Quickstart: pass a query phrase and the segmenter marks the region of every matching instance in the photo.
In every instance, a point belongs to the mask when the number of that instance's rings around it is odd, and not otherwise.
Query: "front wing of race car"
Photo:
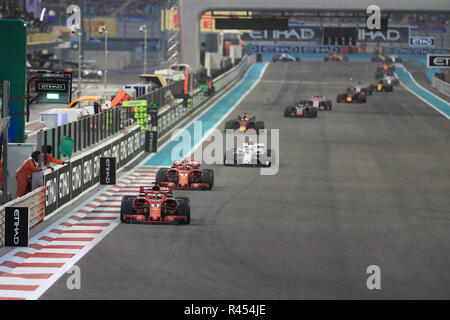
[[[126,214],[122,216],[125,222],[125,223],[134,224],[145,224],[168,225],[173,225],[188,224],[188,218],[187,216],[179,215],[170,215],[166,216],[161,222],[161,219],[155,220],[150,219],[152,218],[146,219],[145,215],[137,214]]]
[[[224,161],[224,165],[226,166],[239,167],[271,167],[272,163],[271,158],[267,157],[267,159],[260,158],[258,159],[253,159],[252,161],[248,161],[240,157],[235,157],[231,156],[231,160],[230,160],[225,157]]]

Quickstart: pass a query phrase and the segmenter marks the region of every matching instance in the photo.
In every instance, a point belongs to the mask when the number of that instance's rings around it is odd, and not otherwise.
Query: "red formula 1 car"
[[[190,210],[189,199],[184,197],[173,198],[172,191],[170,187],[159,186],[156,184],[149,187],[141,187],[139,195],[133,196],[124,196],[122,199],[120,217],[122,223],[141,224],[190,224]]]
[[[207,169],[199,169],[201,163],[197,161],[174,161],[172,168],[161,168],[157,171],[156,178],[156,183],[162,186],[166,186],[177,189],[187,189],[210,190],[214,187],[214,174],[213,170]]]

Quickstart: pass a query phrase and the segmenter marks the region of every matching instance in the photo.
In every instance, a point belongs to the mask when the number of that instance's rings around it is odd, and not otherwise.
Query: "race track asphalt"
[[[60,278],[40,299],[448,299],[450,295],[450,130],[449,121],[400,86],[393,93],[373,94],[366,105],[336,104],[336,95],[355,81],[374,82],[376,64],[363,62],[331,63],[309,61],[297,63],[271,63],[260,82],[229,117],[233,118],[245,111],[264,121],[268,129],[280,129],[280,170],[277,176],[260,176],[259,169],[212,166],[215,172],[215,189],[208,192],[190,192],[176,191],[175,195],[188,195],[191,200],[192,223],[188,226],[166,226],[120,225],[77,263],[81,270],[81,290],[67,290],[66,283],[68,275]],[[282,114],[285,107],[295,101],[310,96],[316,92],[333,100],[333,111],[319,113],[318,119],[285,119]],[[369,291],[366,284],[370,264],[381,267],[381,290]]]

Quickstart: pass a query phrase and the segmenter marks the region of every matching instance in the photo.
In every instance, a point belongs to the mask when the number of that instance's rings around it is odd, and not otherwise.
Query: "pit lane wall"
[[[140,130],[140,126],[133,126],[122,134],[104,143],[97,146],[87,153],[74,157],[68,165],[60,167],[53,172],[46,172],[44,179],[44,184],[46,193],[45,202],[45,219],[48,219],[73,200],[87,193],[100,182],[100,157],[116,157],[116,169],[118,170],[130,162],[145,150],[145,131]]]
[[[4,237],[5,209],[7,207],[26,207],[30,208],[30,220],[29,224],[31,228],[44,220],[45,214],[45,201],[46,193],[44,187],[41,187],[29,193],[22,198],[16,199],[0,207],[0,247],[4,246]]]
[[[86,194],[100,183],[100,157],[113,157],[117,158],[116,169],[119,170],[136,158],[145,150],[145,132],[137,125],[128,128],[121,134],[92,148],[88,152],[78,155],[71,159],[70,165],[58,166],[53,172],[46,170],[44,178],[44,186],[37,189],[23,197],[10,202],[0,208],[0,247],[3,246],[4,232],[4,215],[5,207],[21,206],[30,208],[31,215],[30,220],[30,227],[33,227],[39,223],[50,218],[74,200]],[[198,89],[191,94],[192,103],[189,108],[178,105],[170,106],[159,111],[158,133],[160,137],[167,133],[194,112],[206,106],[209,101],[235,83],[245,74],[252,64],[256,62],[256,56],[246,56],[238,65],[212,81],[216,90],[214,95],[210,95]]]

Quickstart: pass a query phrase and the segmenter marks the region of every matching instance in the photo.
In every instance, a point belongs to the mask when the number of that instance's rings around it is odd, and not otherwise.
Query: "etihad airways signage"
[[[243,33],[243,41],[314,41],[318,42],[322,41],[322,31],[319,26],[310,26],[306,25],[302,26],[291,27],[287,30],[255,30]],[[409,43],[409,35],[410,33],[409,26],[391,26],[386,31],[372,30],[367,30],[361,26],[358,32],[358,41],[373,42]]]

